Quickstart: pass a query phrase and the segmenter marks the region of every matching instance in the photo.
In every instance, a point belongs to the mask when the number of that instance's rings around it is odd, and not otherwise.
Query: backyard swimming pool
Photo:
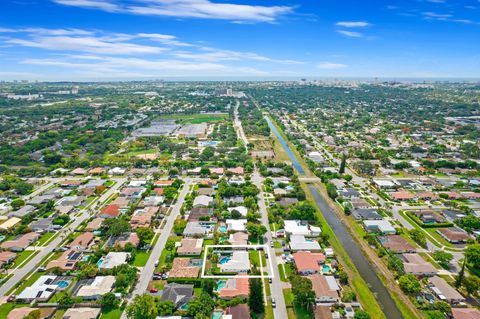
[[[226,286],[226,281],[220,280],[222,281],[218,281],[216,287],[216,291],[220,291],[222,289]]]
[[[219,311],[215,311],[212,313],[212,317],[210,318],[215,319],[221,319],[223,314],[223,312]]]
[[[325,273],[330,273],[331,271],[331,267],[328,265],[323,265],[322,268],[322,272]]]
[[[227,231],[227,227],[225,226],[221,226],[220,225],[219,230],[221,233],[226,233]]]
[[[229,262],[231,258],[229,257],[223,256],[225,257],[221,257],[219,261],[219,264],[223,265],[224,264],[228,262],[228,260]]]
[[[103,263],[103,259],[102,258],[98,260],[97,263],[97,267],[100,268],[101,268],[101,267]]]
[[[64,280],[60,280],[62,281],[58,281],[57,284],[58,288],[63,289],[67,288],[69,286],[69,282]]]

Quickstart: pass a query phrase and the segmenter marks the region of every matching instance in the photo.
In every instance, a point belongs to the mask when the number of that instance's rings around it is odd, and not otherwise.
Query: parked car
[[[151,293],[156,293],[159,291],[157,289],[153,288],[148,291]]]
[[[272,307],[275,308],[276,308],[276,303],[274,298],[271,299]]]

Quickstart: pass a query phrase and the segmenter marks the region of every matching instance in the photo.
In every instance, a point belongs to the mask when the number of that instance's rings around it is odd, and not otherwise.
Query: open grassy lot
[[[45,246],[43,245],[53,237],[58,234],[60,233],[58,232],[49,232],[42,234],[42,235],[36,243],[37,246]]]
[[[12,268],[15,268],[21,264],[25,261],[30,259],[38,252],[34,251],[23,251],[18,253],[17,252],[16,258],[12,266]]]
[[[180,114],[162,115],[157,119],[172,119],[176,121],[181,124],[191,124],[206,123],[222,121],[224,119],[228,117],[228,113],[221,113],[219,114]]]
[[[102,311],[100,318],[103,319],[118,319],[120,318],[123,311],[123,309],[114,309],[107,312],[108,311]]]

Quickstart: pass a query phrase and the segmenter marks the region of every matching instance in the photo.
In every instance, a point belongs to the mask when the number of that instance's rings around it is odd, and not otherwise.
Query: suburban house
[[[228,307],[227,311],[227,315],[231,315],[231,319],[251,319],[249,306],[246,304],[239,304],[237,305]]]
[[[188,217],[188,221],[198,221],[203,217],[212,215],[213,210],[211,208],[205,207],[195,207],[191,209],[189,214]]]
[[[16,254],[13,252],[7,251],[4,251],[0,252],[0,268],[7,264],[8,264],[14,261],[16,257]]]
[[[115,281],[115,276],[98,276],[93,279],[88,279],[78,290],[76,294],[77,297],[80,297],[86,300],[96,300],[105,294],[111,291],[114,285]]]
[[[196,196],[193,202],[193,207],[208,207],[213,205],[214,203],[214,198],[210,196],[202,195]]]
[[[231,257],[224,263],[220,264],[220,268],[222,272],[226,272],[245,273],[249,272],[251,268],[250,267],[249,253],[245,250],[241,251],[238,250],[234,250]]]
[[[363,221],[365,228],[368,232],[378,233],[385,234],[396,234],[396,231],[389,221],[385,220],[367,220]]]
[[[74,270],[76,267],[78,262],[82,260],[83,256],[82,252],[78,252],[73,250],[66,250],[58,259],[52,260],[47,264],[46,268],[47,270],[51,270],[57,268],[62,270],[63,271]]]
[[[126,263],[130,257],[130,253],[124,252],[109,252],[106,256],[101,258],[97,264],[100,269],[111,269],[122,264]]]
[[[414,252],[416,251],[415,247],[410,244],[405,238],[400,235],[389,235],[387,236],[382,236],[378,237],[379,240],[383,247],[395,253],[407,253]]]
[[[175,258],[173,261],[172,267],[169,272],[169,278],[197,278],[200,270],[201,261],[199,260],[188,258]]]
[[[287,235],[301,235],[309,237],[316,237],[320,235],[321,231],[322,230],[318,227],[309,225],[307,221],[295,220],[285,220],[284,223],[284,228]]]
[[[327,303],[332,304],[340,301],[339,294],[340,288],[335,279],[334,276],[325,276],[322,274],[315,274],[307,277],[312,283],[312,288],[315,293],[315,300],[316,304],[323,304]]]
[[[201,255],[203,248],[203,240],[202,238],[198,239],[190,238],[183,238],[180,243],[180,245],[177,249],[177,254],[181,256],[184,255],[196,256]]]
[[[304,275],[309,275],[317,273],[321,271],[321,265],[325,262],[326,258],[324,254],[320,253],[314,253],[307,251],[299,251],[295,253],[294,252],[293,257],[299,274]]]
[[[63,315],[62,319],[95,319],[99,318],[101,312],[101,308],[84,307],[80,307],[78,308],[71,308],[67,309],[65,313]]]
[[[232,234],[230,234],[229,238],[228,242],[229,241],[231,245],[247,245],[248,243],[248,234],[247,234],[243,232],[236,232]]]
[[[177,309],[184,305],[189,303],[189,302],[193,297],[194,290],[194,286],[189,284],[185,284],[169,283],[164,287],[162,295],[159,301],[170,301],[174,303],[176,309]]]
[[[246,217],[248,212],[248,208],[244,206],[237,206],[233,207],[230,207],[226,209],[231,213],[234,211],[237,211],[241,216]]]
[[[357,220],[379,220],[383,219],[381,215],[378,213],[376,209],[370,208],[366,208],[368,209],[357,209],[352,212],[352,216]]]
[[[247,219],[228,219],[226,220],[227,230],[229,231],[242,232],[246,230]]]
[[[249,294],[249,278],[242,276],[238,276],[235,278],[227,279],[223,288],[219,289],[218,291],[220,298],[225,299],[231,299],[236,297],[247,298]]]
[[[404,265],[405,273],[412,274],[418,276],[433,276],[437,274],[438,270],[430,263],[424,260],[419,254],[415,253],[406,253],[402,255],[404,261]]]
[[[310,239],[306,239],[304,235],[291,235],[290,238],[290,243],[289,243],[291,251],[320,251],[321,249],[320,245],[319,244],[316,240]]]
[[[99,217],[104,218],[114,218],[119,217],[121,213],[120,210],[119,206],[110,204],[102,209],[99,215]]]
[[[64,246],[66,246],[66,247],[76,251],[84,251],[88,249],[93,242],[94,241],[94,237],[93,233],[89,232],[85,232],[76,237],[72,242]]]
[[[438,228],[436,231],[445,239],[451,243],[464,243],[471,238],[469,234],[464,231],[459,229],[459,228],[454,227],[451,227],[447,228]]]
[[[39,238],[40,236],[39,234],[34,232],[30,232],[22,235],[18,235],[15,239],[3,242],[0,246],[1,248],[12,251],[22,251],[25,249]]]
[[[34,299],[38,302],[44,302],[48,301],[53,294],[54,294],[58,287],[54,282],[57,276],[40,276],[31,286],[24,289],[21,293],[16,296],[16,300],[18,300],[27,303],[32,302]]]
[[[429,283],[429,286],[432,291],[440,300],[445,301],[451,304],[455,304],[465,302],[466,298],[461,295],[456,289],[451,286],[442,278],[437,276],[434,276],[428,279]]]
[[[188,222],[183,232],[183,236],[188,237],[199,237],[210,236],[213,230],[213,226],[209,223],[203,222],[193,221],[189,221],[191,222]]]

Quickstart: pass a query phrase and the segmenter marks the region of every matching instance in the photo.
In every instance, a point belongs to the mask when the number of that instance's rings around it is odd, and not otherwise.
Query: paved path
[[[57,247],[61,244],[61,242],[83,222],[91,217],[89,209],[95,202],[103,202],[110,196],[119,189],[122,184],[127,180],[125,179],[116,179],[117,183],[109,189],[99,198],[81,211],[81,215],[77,218],[67,227],[61,230],[62,234],[58,236],[54,239],[29,261],[26,265],[14,272],[13,276],[8,281],[1,285],[0,290],[0,296],[5,296],[10,289],[11,289],[27,275],[35,272],[38,264]]]
[[[180,213],[181,208],[184,202],[186,196],[189,192],[192,181],[191,179],[184,179],[185,182],[182,188],[175,204],[167,219],[167,221],[163,228],[158,240],[153,248],[149,258],[146,264],[142,269],[136,286],[128,301],[130,303],[136,295],[142,294],[146,292],[150,281],[153,275],[155,268],[155,262],[160,259],[161,254],[170,235],[173,228],[174,222]],[[126,318],[126,312],[124,312],[121,318]]]
[[[270,230],[270,226],[268,220],[268,214],[262,189],[262,183],[263,179],[260,174],[257,166],[255,164],[255,168],[251,180],[260,191],[259,195],[257,197],[257,201],[261,215],[261,223],[266,226],[267,230],[266,236],[268,240],[267,247],[268,245],[268,253],[272,263],[273,274],[269,273],[269,275],[273,277],[272,282],[270,285],[270,289],[271,297],[275,299],[276,303],[276,308],[273,308],[274,318],[279,319],[288,319],[287,314],[286,306],[283,293],[283,288],[278,269],[278,265],[275,250],[276,249],[270,248],[269,244],[272,239],[272,235]],[[248,142],[238,115],[239,100],[237,101],[234,112],[235,117],[234,122],[238,135],[247,147]],[[264,288],[266,284],[264,280]]]

